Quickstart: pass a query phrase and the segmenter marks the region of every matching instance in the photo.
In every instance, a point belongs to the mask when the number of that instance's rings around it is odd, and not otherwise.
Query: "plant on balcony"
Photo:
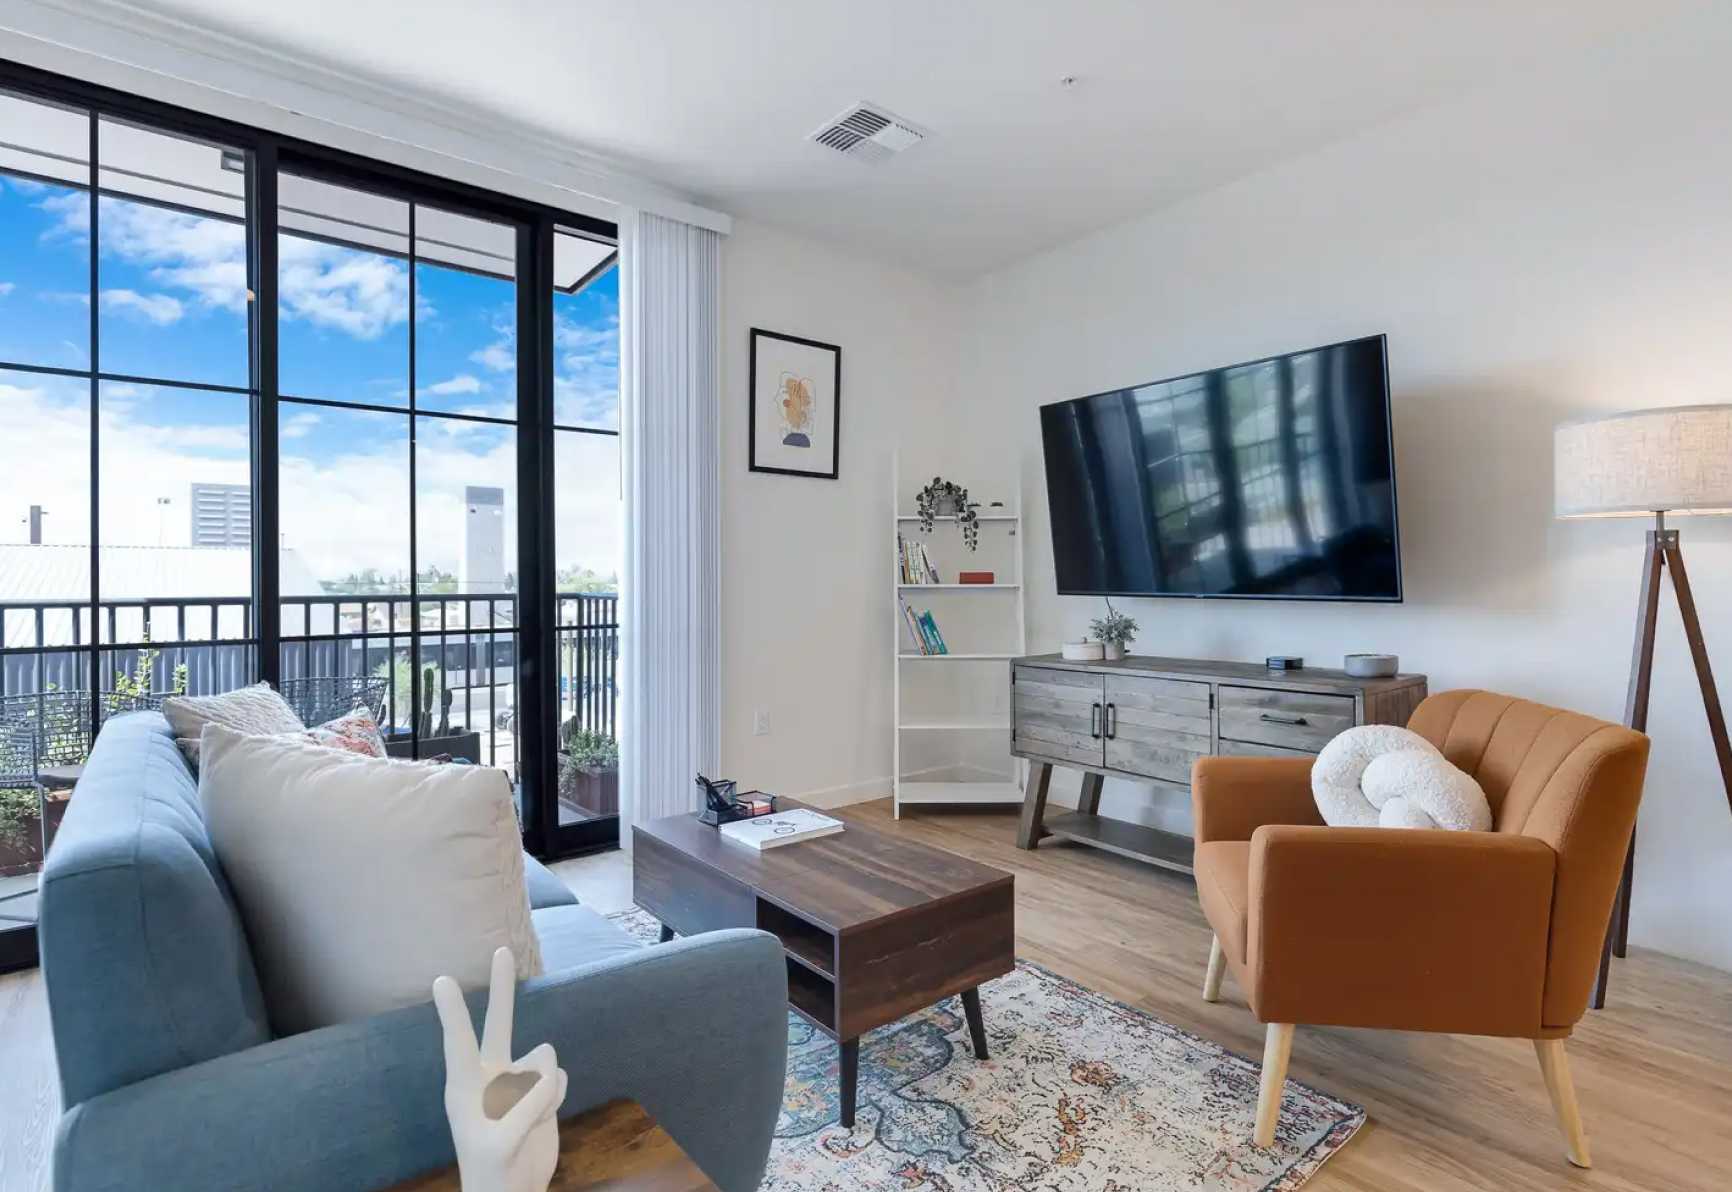
[[[392,705],[400,721],[403,709],[412,709],[419,738],[419,756],[425,758],[446,755],[474,762],[483,762],[480,731],[470,731],[465,724],[453,725],[450,718],[455,692],[447,685],[440,667],[425,665],[420,674],[420,707],[414,707],[413,662],[404,654],[387,663],[380,663],[374,670],[375,677],[391,679],[394,691]],[[406,757],[410,755],[410,735],[408,729],[388,727],[385,733],[387,752],[393,756]]]
[[[618,742],[612,735],[583,727],[577,717],[571,717],[562,725],[558,783],[560,800],[573,808],[595,815],[611,815],[618,813]]]
[[[37,791],[32,788],[0,789],[0,877],[33,871],[42,860],[42,844],[40,810]]]
[[[138,651],[136,663],[132,671],[118,670],[114,677],[112,690],[104,694],[107,711],[112,712],[132,710],[145,705],[159,694],[154,689],[154,671],[161,652],[149,646],[151,640],[148,626],[143,633],[144,647]],[[179,696],[187,692],[190,671],[185,663],[179,663],[172,671],[170,689],[162,694]]]

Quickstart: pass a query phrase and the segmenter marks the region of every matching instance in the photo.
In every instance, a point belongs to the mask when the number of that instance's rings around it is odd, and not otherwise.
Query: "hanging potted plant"
[[[1130,617],[1113,609],[1109,599],[1107,603],[1107,616],[1091,621],[1090,631],[1094,639],[1102,642],[1104,659],[1110,661],[1122,660],[1126,654],[1128,645],[1134,638],[1138,630],[1137,622]]]
[[[916,496],[917,513],[923,533],[931,533],[936,518],[955,516],[962,531],[964,543],[971,552],[977,549],[979,529],[978,520],[978,504],[970,504],[967,488],[935,476]]]

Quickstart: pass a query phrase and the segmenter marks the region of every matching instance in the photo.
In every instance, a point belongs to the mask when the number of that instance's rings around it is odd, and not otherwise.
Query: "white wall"
[[[723,300],[722,759],[724,773],[747,785],[832,804],[888,795],[891,751],[890,472],[892,454],[912,418],[948,399],[954,359],[954,296],[932,282],[742,220],[723,247]],[[748,332],[752,326],[841,345],[841,459],[835,481],[749,472],[747,445]],[[771,732],[754,736],[754,712],[767,712]]]
[[[982,279],[964,294],[962,392],[974,400],[963,437],[982,462],[1018,458],[1030,516],[1030,648],[1049,649],[1080,630],[1099,602],[1054,596],[1035,407],[1046,402],[1378,331],[1389,333],[1407,602],[1395,607],[1171,601],[1125,601],[1143,626],[1137,652],[1248,659],[1289,652],[1327,666],[1351,650],[1399,652],[1405,668],[1429,673],[1433,691],[1469,685],[1504,690],[1614,718],[1621,717],[1644,527],[1640,522],[1560,523],[1551,517],[1551,427],[1562,417],[1629,407],[1732,400],[1732,89],[1732,23],[1724,6],[1601,55],[1447,104]],[[1732,825],[1671,596],[1666,596],[1650,730],[1655,744],[1638,841],[1634,942],[1732,968]],[[1684,521],[1683,540],[1711,649],[1732,694],[1732,522]],[[1164,806],[1166,818],[1186,819],[1183,798],[1108,784],[1111,814]]]

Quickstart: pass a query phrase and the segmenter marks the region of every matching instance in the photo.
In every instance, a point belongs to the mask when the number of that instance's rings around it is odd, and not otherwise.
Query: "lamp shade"
[[[1560,424],[1555,431],[1555,512],[1558,517],[1645,516],[1658,512],[1706,514],[1732,514],[1732,403],[1639,410]]]

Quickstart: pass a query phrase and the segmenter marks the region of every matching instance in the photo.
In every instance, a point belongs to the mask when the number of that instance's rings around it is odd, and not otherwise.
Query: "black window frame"
[[[91,112],[92,184],[96,182],[95,132],[103,115],[131,121],[166,133],[219,143],[250,154],[245,200],[249,245],[249,328],[252,423],[253,610],[250,627],[258,677],[275,683],[281,676],[282,604],[278,555],[279,528],[278,247],[277,182],[280,173],[291,173],[511,225],[517,242],[517,476],[518,490],[517,593],[518,743],[525,847],[536,856],[551,858],[617,845],[617,818],[560,826],[557,813],[557,602],[554,554],[553,434],[573,432],[618,436],[619,431],[554,423],[554,240],[556,227],[618,245],[616,223],[466,183],[0,58],[0,89],[23,97]],[[97,442],[92,441],[91,659],[100,649],[97,627]],[[96,195],[92,185],[92,286],[97,286]]]

